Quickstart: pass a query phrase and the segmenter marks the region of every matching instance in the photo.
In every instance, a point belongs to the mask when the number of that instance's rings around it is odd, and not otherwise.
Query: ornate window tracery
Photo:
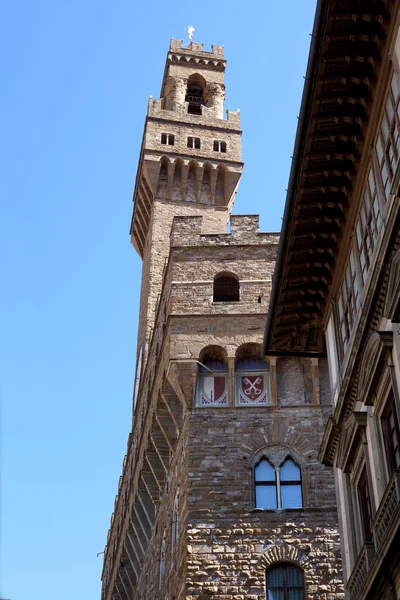
[[[271,509],[300,508],[303,506],[302,497],[301,472],[300,468],[294,460],[288,455],[279,467],[275,466],[264,455],[254,468],[255,502],[255,508]]]

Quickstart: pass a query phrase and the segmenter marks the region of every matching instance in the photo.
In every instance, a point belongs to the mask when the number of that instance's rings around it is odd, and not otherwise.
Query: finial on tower
[[[191,24],[188,28],[189,43],[192,43],[193,41],[193,34],[195,30],[195,29]]]

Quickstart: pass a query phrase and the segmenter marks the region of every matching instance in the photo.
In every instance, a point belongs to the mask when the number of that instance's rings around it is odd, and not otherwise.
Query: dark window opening
[[[161,144],[168,145],[174,145],[174,135],[172,134],[162,133],[161,136]]]
[[[370,494],[366,472],[366,468],[364,468],[358,483],[358,493],[361,511],[363,531],[364,535],[364,541],[368,542],[372,541],[372,518],[371,503]]]
[[[239,302],[239,281],[235,278],[231,276],[223,275],[225,276],[218,276],[214,279],[213,302]]]
[[[388,399],[385,411],[382,418],[382,423],[385,442],[386,450],[390,471],[397,469],[400,469],[400,435],[399,422],[397,416],[393,392],[391,392]]]
[[[279,565],[279,566],[269,569],[266,574],[266,578],[267,596],[268,600],[303,600],[304,596],[304,577],[303,572],[299,568],[292,565]]]
[[[196,149],[200,149],[200,138],[192,137],[188,137],[187,146],[189,148]]]
[[[187,92],[185,100],[189,103],[188,108],[188,114],[202,115],[202,105],[204,104],[203,99],[203,91],[202,87],[198,85],[193,84],[188,86]]]
[[[219,152],[226,153],[227,149],[226,141],[214,140],[213,145],[213,150],[217,152]]]

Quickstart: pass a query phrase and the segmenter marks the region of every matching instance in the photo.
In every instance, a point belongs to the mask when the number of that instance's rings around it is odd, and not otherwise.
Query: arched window
[[[280,467],[273,467],[271,463],[264,457],[257,464],[254,469],[255,503],[255,508],[272,509],[299,508],[303,506],[302,499],[301,474],[299,466],[294,462],[292,458],[287,457]]]
[[[270,385],[268,365],[259,355],[255,355],[242,358],[238,358],[236,362],[236,371],[235,402],[237,406],[268,406],[271,404],[270,395]]]
[[[291,508],[302,507],[301,471],[299,467],[292,459],[288,457],[280,468],[280,484],[281,508]]]
[[[258,508],[264,508],[275,509],[278,507],[277,500],[277,485],[275,469],[267,459],[263,458],[256,466],[254,470],[255,490],[255,506]]]
[[[216,276],[214,280],[213,293],[213,302],[239,302],[239,282],[237,278],[230,275],[222,274]]]
[[[271,568],[267,571],[266,576],[267,600],[304,600],[304,576],[302,570],[290,564],[283,564]]]
[[[202,105],[204,105],[204,79],[198,75],[194,75],[188,78],[187,91],[185,101],[188,102],[188,113],[191,114],[202,115]]]
[[[196,405],[199,407],[224,406],[228,406],[228,375],[227,356],[226,351],[221,347],[212,345],[203,349],[199,357],[199,370],[197,384]]]

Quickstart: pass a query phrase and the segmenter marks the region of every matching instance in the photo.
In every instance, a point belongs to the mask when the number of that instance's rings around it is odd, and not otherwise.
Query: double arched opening
[[[278,466],[273,464],[265,455],[258,461],[254,467],[254,481],[255,503],[255,508],[278,510],[290,508],[301,508],[303,505],[302,494],[301,471],[299,466],[289,454]]]

